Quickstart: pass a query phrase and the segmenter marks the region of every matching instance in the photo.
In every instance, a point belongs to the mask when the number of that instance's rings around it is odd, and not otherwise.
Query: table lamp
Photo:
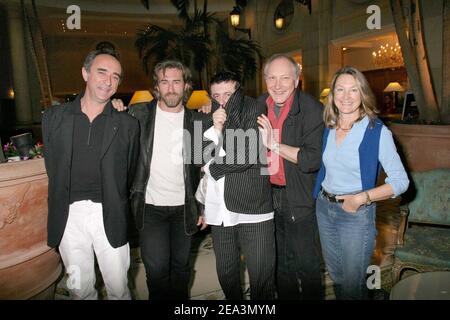
[[[404,90],[404,88],[397,82],[390,82],[387,87],[382,91],[385,92],[393,92],[393,104],[395,109],[397,108],[396,99],[396,93],[399,92],[403,92]]]
[[[323,89],[323,90],[320,95],[320,101],[323,105],[324,104],[327,102],[327,98],[330,92],[330,88],[327,88]]]
[[[190,109],[198,109],[205,105],[207,105],[211,103],[208,94],[206,90],[194,90],[189,99],[187,102],[187,107]]]
[[[133,104],[145,102],[149,102],[153,100],[153,97],[151,93],[147,90],[142,90],[138,91],[135,91],[129,103],[129,106],[133,105]]]

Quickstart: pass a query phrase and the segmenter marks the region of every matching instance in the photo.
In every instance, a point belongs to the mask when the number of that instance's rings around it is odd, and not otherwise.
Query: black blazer
[[[155,98],[152,102],[135,104],[130,108],[129,113],[139,121],[141,129],[140,140],[140,150],[137,167],[136,176],[132,186],[131,206],[135,220],[137,229],[141,231],[144,227],[145,199],[145,194],[150,173],[150,164],[152,158],[157,101]],[[184,164],[185,200],[184,209],[185,231],[186,235],[191,235],[197,231],[197,222],[200,212],[199,207],[194,195],[198,185],[200,172],[199,167],[193,164],[194,148],[194,121],[197,112],[189,109],[185,108],[184,123],[184,127],[190,135],[192,139],[186,135],[186,131],[184,132],[183,147]]]
[[[212,177],[217,180],[225,176],[224,195],[225,204],[228,210],[238,213],[249,214],[265,214],[273,211],[272,197],[270,181],[266,171],[267,163],[267,150],[264,146],[259,138],[259,131],[257,121],[257,117],[263,113],[263,109],[258,106],[255,99],[243,95],[242,89],[238,89],[230,98],[226,105],[227,121],[225,122],[223,138],[221,142],[227,155],[224,157],[217,156],[217,148],[214,161],[210,164],[209,169]],[[246,139],[245,145],[240,145],[236,140],[227,139],[227,129],[238,130],[240,129],[249,133],[254,132],[258,139]],[[212,113],[217,110],[218,105],[213,102]],[[227,163],[227,159],[231,155],[233,160],[231,164]],[[231,142],[234,145],[226,145]]]
[[[107,117],[101,153],[101,169],[103,205],[103,219],[106,235],[111,246],[115,248],[125,245],[128,241],[127,236],[127,225],[129,217],[129,190],[134,176],[139,146],[139,125],[137,121],[127,114],[117,112],[109,102],[104,108],[111,108],[111,116]],[[70,188],[70,176],[72,153],[72,144],[74,120],[74,110],[80,103],[80,95],[74,101],[58,106],[54,106],[46,110],[42,119],[42,128],[44,148],[44,159],[49,180],[48,193],[48,245],[53,248],[59,245],[65,229],[68,217]]]
[[[283,125],[281,143],[300,148],[297,164],[291,162],[283,159],[285,171],[287,197],[291,215],[291,220],[295,221],[308,215],[315,214],[315,200],[313,197],[313,190],[317,173],[320,167],[322,154],[321,153],[324,124],[323,119],[323,105],[310,95],[296,89],[292,107]],[[267,110],[267,106],[266,102],[268,94],[258,97],[258,104]]]

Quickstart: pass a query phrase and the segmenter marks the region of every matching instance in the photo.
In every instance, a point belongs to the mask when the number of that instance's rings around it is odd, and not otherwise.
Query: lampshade
[[[15,95],[14,91],[12,88],[8,90],[8,94],[9,98],[14,99]]]
[[[387,87],[382,91],[385,92],[403,92],[404,90],[404,88],[397,82],[390,82]]]
[[[284,22],[284,18],[281,16],[280,16],[276,18],[275,21],[275,27],[280,30],[281,29],[283,28]]]
[[[153,100],[153,97],[151,93],[147,90],[142,90],[140,91],[136,91],[132,97],[132,98],[129,103],[129,105],[136,104],[136,103],[149,102]]]
[[[237,7],[234,7],[232,11],[230,13],[230,17],[231,23],[233,27],[237,27],[239,24],[240,17],[240,13]]]
[[[208,94],[206,90],[195,90],[191,95],[187,103],[187,107],[191,109],[198,109],[203,106],[206,105],[210,104],[210,100],[208,96]]]
[[[327,88],[323,89],[323,90],[320,95],[321,98],[323,98],[327,97],[330,92],[330,88]]]
[[[327,88],[323,89],[323,90],[320,95],[320,99],[319,97],[321,103],[325,105],[327,101],[327,98],[330,92],[330,88]]]

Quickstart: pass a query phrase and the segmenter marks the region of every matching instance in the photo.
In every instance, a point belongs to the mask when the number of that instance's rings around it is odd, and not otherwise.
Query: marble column
[[[25,37],[21,4],[13,1],[7,5],[8,25],[10,50],[11,50],[12,73],[14,92],[16,120],[16,125],[20,126],[32,124],[33,121],[31,104],[29,92],[28,71],[26,52]]]
[[[318,24],[319,34],[319,69],[318,90],[317,95],[320,95],[323,90],[328,87],[333,74],[339,67],[342,53],[341,53],[340,49],[333,45],[330,41],[332,33],[332,20],[333,22],[332,10],[333,6],[331,2],[327,1],[321,1],[318,8],[319,14],[319,20]]]

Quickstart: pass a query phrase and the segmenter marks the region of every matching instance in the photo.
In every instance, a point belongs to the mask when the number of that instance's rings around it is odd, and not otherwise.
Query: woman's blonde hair
[[[334,93],[337,79],[342,75],[348,74],[354,77],[361,96],[361,103],[359,110],[360,115],[357,121],[360,121],[366,114],[371,121],[376,118],[378,112],[376,104],[376,100],[372,91],[364,75],[360,71],[353,67],[349,66],[345,66],[335,73],[331,82],[330,90],[324,110],[324,121],[326,126],[330,128],[335,128],[338,126],[339,110],[334,102]]]

